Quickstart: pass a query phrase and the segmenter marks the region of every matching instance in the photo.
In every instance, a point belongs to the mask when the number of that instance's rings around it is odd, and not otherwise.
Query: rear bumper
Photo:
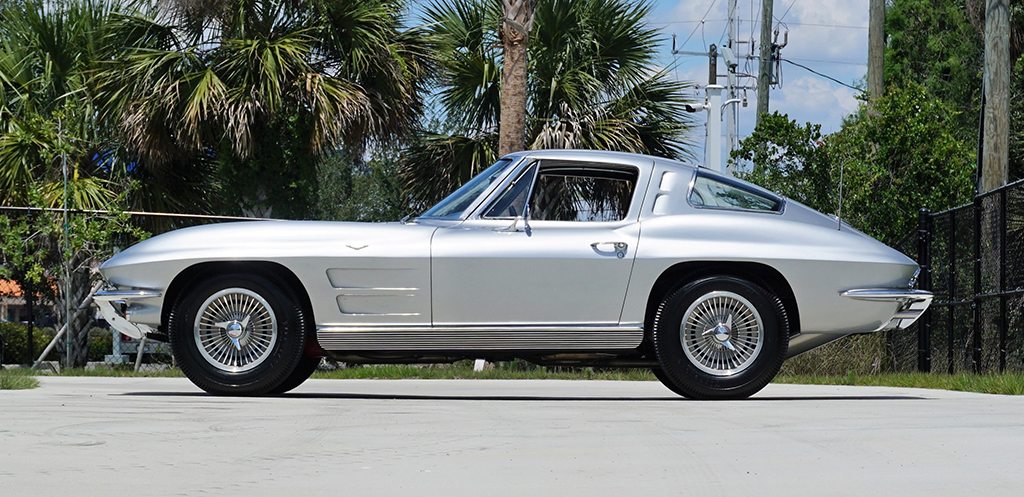
[[[932,302],[933,296],[931,292],[920,290],[906,289],[877,288],[873,289],[855,289],[842,292],[841,296],[857,300],[875,302],[889,302],[899,304],[889,321],[876,331],[899,329],[905,329],[914,323],[928,308]]]
[[[141,302],[147,299],[159,298],[162,293],[148,290],[111,290],[97,292],[93,297],[94,302],[98,305],[105,320],[116,330],[130,337],[138,339],[156,332],[150,325],[130,321],[133,315],[152,311],[153,307]]]

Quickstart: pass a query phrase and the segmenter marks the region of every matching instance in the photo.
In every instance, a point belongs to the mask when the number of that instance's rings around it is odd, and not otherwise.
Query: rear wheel
[[[168,330],[172,351],[183,372],[197,386],[210,393],[221,395],[260,395],[269,393],[285,383],[300,364],[305,343],[305,320],[295,295],[283,283],[258,275],[248,274],[217,275],[195,283],[176,300],[168,320]]]
[[[686,284],[667,294],[660,305],[655,319],[652,340],[661,369],[658,378],[675,392],[686,397],[698,399],[739,399],[748,397],[765,387],[777,373],[785,358],[788,347],[788,320],[780,300],[769,291],[749,281],[731,276],[709,276]]]

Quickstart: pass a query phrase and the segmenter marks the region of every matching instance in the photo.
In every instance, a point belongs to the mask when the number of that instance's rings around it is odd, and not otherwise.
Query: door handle
[[[613,247],[617,257],[621,259],[625,257],[628,246],[628,244],[624,242],[595,242],[590,245],[594,250],[600,252],[604,252],[598,247],[605,246],[609,246],[609,245]]]

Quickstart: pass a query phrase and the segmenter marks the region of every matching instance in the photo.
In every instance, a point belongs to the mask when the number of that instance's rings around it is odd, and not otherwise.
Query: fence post
[[[981,372],[982,362],[982,341],[981,337],[982,325],[982,300],[980,296],[982,292],[982,249],[981,245],[982,233],[982,215],[983,197],[975,195],[973,204],[974,222],[974,245],[973,249],[974,255],[973,273],[974,273],[972,310],[973,316],[973,330],[971,344],[972,353],[971,358],[972,371],[977,374]]]
[[[952,209],[949,213],[948,254],[948,276],[949,280],[948,285],[949,299],[952,304],[956,297],[956,246],[956,221],[957,209]],[[954,327],[955,309],[956,305],[948,305],[948,312],[947,335],[947,352],[948,374],[954,373]]]
[[[999,373],[1005,372],[1006,360],[1006,338],[1007,333],[1006,302],[1007,298],[1005,294],[1006,290],[1006,273],[1007,217],[1007,188],[1001,188],[999,195],[999,209],[1000,213],[999,226],[999,243],[1000,247],[999,262],[999,269],[1000,273],[999,282],[999,303],[1000,307],[998,329],[999,339]]]
[[[918,226],[918,261],[921,272],[918,279],[919,289],[931,291],[932,287],[931,282],[932,269],[931,255],[932,219],[930,210],[922,207],[919,211]],[[931,372],[931,311],[930,307],[921,318],[918,325],[918,355],[917,366],[919,372]]]

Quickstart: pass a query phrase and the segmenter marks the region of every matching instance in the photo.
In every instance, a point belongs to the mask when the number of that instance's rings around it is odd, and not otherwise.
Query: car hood
[[[312,221],[254,221],[216,224],[179,229],[147,239],[117,254],[102,265],[101,271],[117,267],[167,260],[246,260],[255,258],[332,257],[370,253],[387,256],[387,248],[397,246],[430,236],[436,227],[430,226],[407,225],[399,223],[367,223]]]

